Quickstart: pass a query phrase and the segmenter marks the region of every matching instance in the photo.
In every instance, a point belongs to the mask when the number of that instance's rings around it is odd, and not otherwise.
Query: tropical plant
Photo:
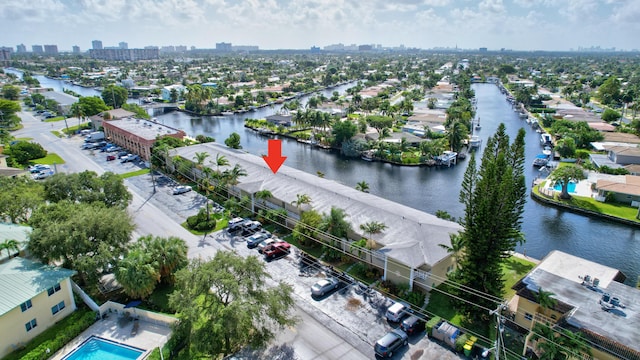
[[[312,201],[309,195],[305,194],[296,194],[296,200],[292,201],[292,205],[296,206],[299,210],[305,205],[310,205]]]
[[[376,242],[372,239],[373,235],[379,234],[386,230],[387,225],[381,222],[375,221],[370,221],[364,224],[360,224],[359,228],[367,235],[368,233],[367,242],[367,247],[370,249],[374,249],[376,246]]]
[[[451,254],[456,268],[460,267],[459,260],[464,252],[465,246],[465,240],[461,233],[453,233],[449,234],[450,238],[450,245],[442,244],[437,244],[439,246],[447,251],[447,253]]]
[[[160,279],[160,275],[157,268],[158,266],[154,263],[150,254],[139,248],[134,248],[128,252],[123,259],[118,261],[115,273],[115,278],[122,287],[126,294],[135,299],[143,299],[149,296],[154,290]]]
[[[568,186],[571,181],[578,181],[584,179],[584,173],[581,167],[571,165],[567,165],[558,168],[551,173],[548,177],[550,181],[554,181],[558,182],[562,185],[562,189],[560,195],[560,199],[570,199],[571,197],[568,191]]]
[[[4,242],[0,243],[0,254],[1,256],[3,250],[7,250],[7,257],[11,257],[12,253],[18,253],[20,250],[20,244],[22,243],[14,239],[6,239]]]
[[[367,193],[369,192],[369,185],[364,179],[356,184],[356,190]]]
[[[332,206],[329,214],[324,214],[321,222],[319,226],[319,230],[326,232],[335,237],[340,238],[346,238],[349,232],[352,231],[350,223],[346,219],[346,214],[343,209],[337,208]]]

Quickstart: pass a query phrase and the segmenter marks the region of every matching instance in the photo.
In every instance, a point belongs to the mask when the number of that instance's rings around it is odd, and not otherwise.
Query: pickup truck
[[[279,242],[275,242],[265,247],[262,252],[266,259],[272,259],[281,256],[289,254],[291,245],[284,241]]]

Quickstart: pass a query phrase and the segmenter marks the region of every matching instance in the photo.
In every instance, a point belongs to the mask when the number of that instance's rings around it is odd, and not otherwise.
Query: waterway
[[[366,162],[359,159],[349,159],[331,151],[312,148],[289,139],[283,139],[282,152],[288,157],[284,165],[315,174],[321,171],[325,177],[351,187],[364,180],[369,184],[371,193],[429,213],[444,209],[454,217],[462,217],[464,210],[458,199],[461,181],[469,160],[464,160],[450,168],[405,167],[375,162]],[[523,227],[526,243],[518,247],[518,251],[532,257],[540,259],[553,250],[559,250],[621,270],[627,277],[627,284],[634,285],[640,272],[640,231],[627,226],[603,220],[591,218],[542,205],[529,198],[525,206]],[[230,116],[194,117],[182,112],[173,112],[157,116],[158,121],[170,126],[185,130],[191,137],[200,134],[211,136],[221,143],[233,132],[240,134],[242,147],[245,151],[258,155],[267,154],[267,139],[244,127],[244,119],[249,118],[263,118],[276,112],[281,105],[276,105],[249,113]],[[526,129],[526,174],[529,190],[534,178],[544,175],[530,165],[535,157],[540,152],[539,135],[513,112],[510,105],[494,84],[473,84],[477,99],[477,114],[481,120],[481,129],[475,132],[486,143],[487,138],[494,133],[500,123],[505,123],[508,135],[513,139],[520,128]],[[43,86],[59,89],[67,88],[85,96],[100,95],[96,91],[37,76]],[[342,94],[350,85],[344,85],[322,92],[329,98],[334,90]],[[302,98],[300,102],[305,103],[307,98]]]

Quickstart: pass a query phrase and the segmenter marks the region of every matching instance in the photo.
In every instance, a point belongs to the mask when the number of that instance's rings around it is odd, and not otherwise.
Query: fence
[[[100,313],[101,315],[109,313],[122,314],[128,314],[133,317],[139,318],[145,321],[165,326],[170,326],[178,320],[177,318],[167,315],[136,308],[125,308],[125,305],[110,301],[108,301],[100,306]]]

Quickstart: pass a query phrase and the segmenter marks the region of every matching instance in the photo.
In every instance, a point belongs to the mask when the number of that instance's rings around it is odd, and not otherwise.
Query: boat
[[[479,136],[475,135],[472,135],[469,140],[468,143],[469,148],[471,149],[479,147],[481,145],[482,141]]]
[[[229,116],[234,115],[234,112],[230,111],[223,111],[221,114],[225,116]]]
[[[444,151],[441,155],[436,158],[436,161],[441,165],[451,166],[452,164],[455,165],[457,160],[457,156],[458,156],[457,152],[451,151]]]
[[[480,122],[480,118],[478,118],[476,123],[475,128],[476,130],[480,130],[481,128]]]
[[[540,138],[540,142],[541,146],[550,146],[552,143],[552,138],[550,134],[546,133],[542,133]]]
[[[549,156],[548,156],[544,154],[540,154],[538,155],[537,155],[533,162],[533,166],[536,167],[542,167],[547,165],[549,161]]]
[[[372,150],[366,150],[368,151],[364,151],[361,156],[361,159],[367,161],[374,161],[374,151]]]
[[[548,157],[552,155],[552,148],[549,146],[545,146],[544,150],[543,150],[542,154],[546,155]]]

